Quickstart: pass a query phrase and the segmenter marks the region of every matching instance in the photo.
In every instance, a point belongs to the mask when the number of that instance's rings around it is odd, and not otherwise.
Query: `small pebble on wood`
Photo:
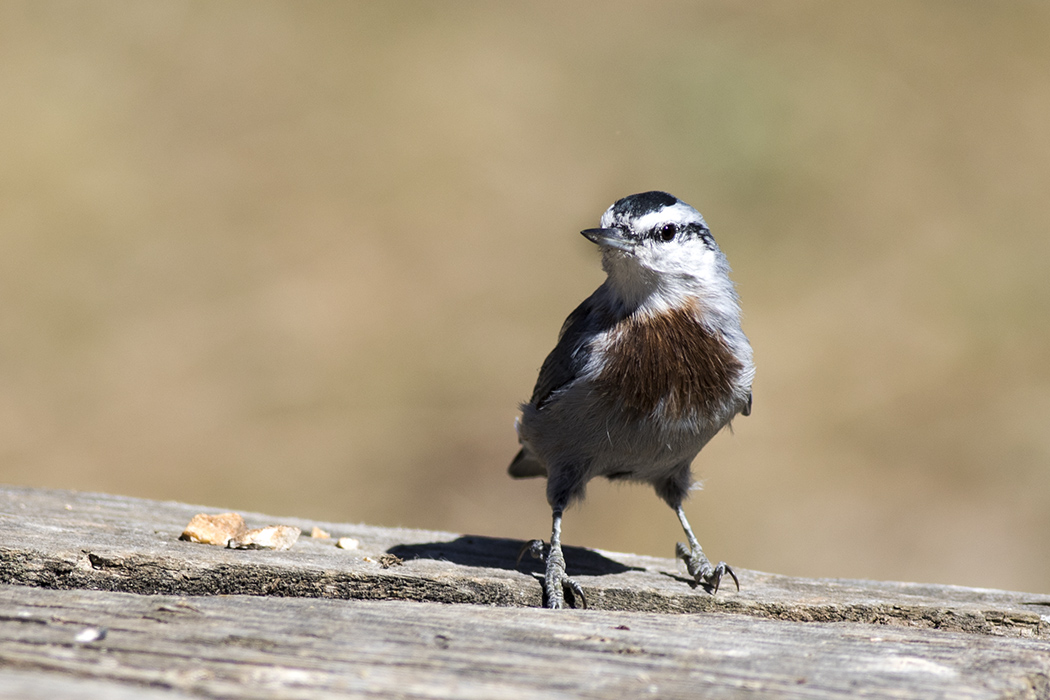
[[[234,539],[242,536],[248,531],[242,515],[235,513],[226,513],[215,515],[200,513],[192,518],[178,539],[192,542],[215,545],[225,547]]]
[[[283,525],[274,525],[261,528],[249,530],[240,537],[231,540],[229,546],[235,549],[268,549],[280,551],[290,549],[296,542],[301,532],[299,528]]]
[[[248,530],[243,517],[237,513],[226,513],[215,515],[201,513],[194,516],[178,539],[199,543],[239,549],[257,549],[286,550],[291,548],[297,540],[301,532],[300,528],[283,525],[274,525]]]
[[[103,640],[109,631],[105,628],[89,627],[81,631],[74,637],[74,641],[78,643],[85,644]]]

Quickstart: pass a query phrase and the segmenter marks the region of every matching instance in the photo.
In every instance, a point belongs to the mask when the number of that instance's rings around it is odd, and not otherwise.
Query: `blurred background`
[[[814,577],[864,577],[1050,592],[1050,6],[1041,2],[580,2],[576,3],[352,2],[30,2],[0,4],[0,482],[90,490],[311,518],[417,527],[525,539],[550,535],[543,481],[511,481],[504,472],[517,447],[512,423],[565,316],[603,279],[597,251],[580,236],[616,198],[648,189],[666,189],[702,210],[732,264],[758,366],[753,414],[713,440],[693,465],[704,484],[687,509],[706,552],[739,567]],[[565,543],[671,557],[681,529],[649,487],[592,482],[587,502],[566,514]]]

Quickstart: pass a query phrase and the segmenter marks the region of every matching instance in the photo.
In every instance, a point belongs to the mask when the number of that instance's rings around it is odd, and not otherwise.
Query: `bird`
[[[544,596],[547,608],[562,608],[577,597],[586,606],[582,587],[567,574],[560,531],[565,509],[584,498],[587,482],[596,477],[649,484],[676,514],[688,543],[677,543],[676,556],[684,561],[692,581],[714,595],[723,577],[729,574],[739,590],[739,578],[724,561],[713,566],[703,551],[685,515],[682,505],[694,483],[690,464],[710,439],[739,415],[751,414],[754,367],[752,347],[742,329],[740,305],[728,262],[699,211],[667,192],[651,191],[620,198],[602,214],[599,227],[580,232],[600,248],[606,280],[566,318],[553,349],[542,364],[531,399],[523,405],[515,424],[521,448],[507,469],[512,478],[547,477],[546,495],[553,514],[549,547],[534,539],[521,550],[545,561]]]

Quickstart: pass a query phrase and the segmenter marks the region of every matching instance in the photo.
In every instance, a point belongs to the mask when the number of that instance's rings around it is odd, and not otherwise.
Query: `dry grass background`
[[[801,575],[904,579],[1050,592],[1050,9],[1042,2],[559,3],[61,2],[33,0],[0,4],[0,480],[10,483],[97,490],[283,514],[528,538],[548,534],[549,516],[540,481],[512,482],[504,471],[517,446],[511,424],[565,315],[602,279],[596,252],[578,233],[619,196],[658,187],[701,208],[734,267],[758,364],[754,414],[714,440],[694,465],[706,484],[688,509],[707,552],[739,566]],[[679,531],[674,517],[647,488],[595,483],[587,502],[566,517],[567,543],[671,556]]]

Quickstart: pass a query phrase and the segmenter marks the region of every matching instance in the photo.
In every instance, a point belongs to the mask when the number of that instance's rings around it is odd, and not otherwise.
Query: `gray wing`
[[[572,383],[587,364],[590,354],[589,339],[608,326],[614,320],[606,313],[598,312],[594,300],[596,292],[573,311],[562,326],[557,343],[542,365],[529,405],[539,411],[556,399],[560,389]],[[508,471],[512,477],[523,478],[547,475],[546,467],[527,447],[523,447],[512,461]]]
[[[557,344],[544,361],[539,373],[530,404],[539,411],[554,398],[557,391],[573,381],[586,365],[590,355],[588,336],[593,336],[604,325],[595,310],[594,294],[578,306],[568,317],[562,326]]]
[[[589,297],[571,313],[560,330],[557,344],[546,358],[541,368],[529,405],[539,411],[554,399],[559,389],[571,383],[586,364],[589,354],[586,337],[591,330],[593,301]],[[512,477],[523,478],[547,475],[546,467],[527,447],[523,447],[511,462],[508,471]]]

